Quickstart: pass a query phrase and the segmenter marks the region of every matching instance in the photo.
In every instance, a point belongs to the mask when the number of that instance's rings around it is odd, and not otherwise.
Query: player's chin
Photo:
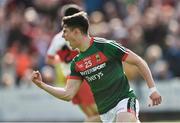
[[[76,47],[71,47],[73,51],[74,49],[75,51]]]
[[[74,50],[76,47],[72,44],[70,44],[71,49]]]

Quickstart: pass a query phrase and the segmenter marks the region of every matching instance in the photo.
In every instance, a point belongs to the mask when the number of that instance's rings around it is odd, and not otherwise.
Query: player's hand
[[[41,87],[42,82],[42,78],[40,72],[38,71],[33,71],[32,74],[31,78],[32,82],[36,84],[37,86]]]
[[[162,98],[158,92],[156,91],[154,92],[150,95],[151,103],[149,106],[155,106],[161,104],[162,100]]]

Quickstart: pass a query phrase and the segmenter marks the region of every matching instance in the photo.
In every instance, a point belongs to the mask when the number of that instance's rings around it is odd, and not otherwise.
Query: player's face
[[[67,41],[68,41],[70,45],[72,48],[73,49],[78,48],[78,40],[77,42],[76,38],[77,34],[76,36],[75,31],[69,28],[65,25],[64,25],[63,29],[63,33],[62,37]]]

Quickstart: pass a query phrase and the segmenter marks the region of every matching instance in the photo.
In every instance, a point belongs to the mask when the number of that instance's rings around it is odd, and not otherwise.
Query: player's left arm
[[[162,99],[159,93],[156,88],[155,83],[152,76],[151,72],[146,62],[139,56],[130,50],[128,50],[128,54],[124,60],[124,62],[128,63],[129,64],[135,65],[138,69],[138,71],[139,71],[141,75],[145,80],[146,81],[151,93],[150,94],[150,99],[152,100],[152,104],[153,106],[155,105],[159,105],[162,101]]]

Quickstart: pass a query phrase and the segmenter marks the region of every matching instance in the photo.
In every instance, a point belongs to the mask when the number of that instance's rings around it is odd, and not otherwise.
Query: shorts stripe
[[[136,114],[136,98],[129,98],[128,101],[127,108],[127,112],[133,113]]]

